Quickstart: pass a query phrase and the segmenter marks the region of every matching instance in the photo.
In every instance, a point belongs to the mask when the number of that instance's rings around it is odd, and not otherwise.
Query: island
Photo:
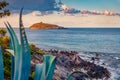
[[[54,24],[45,23],[41,22],[40,23],[36,23],[29,27],[29,29],[34,30],[49,29],[63,29],[65,28]]]

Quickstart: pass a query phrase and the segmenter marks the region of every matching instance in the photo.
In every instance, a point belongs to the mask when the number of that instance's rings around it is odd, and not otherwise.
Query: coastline
[[[82,62],[86,61],[91,63],[96,65],[99,66],[106,68],[110,73],[111,75],[109,79],[106,80],[119,80],[120,76],[119,78],[120,74],[120,69],[118,65],[117,67],[117,64],[119,64],[120,58],[117,58],[113,56],[110,56],[114,54],[110,53],[111,55],[108,54],[108,55],[105,53],[101,53],[97,52],[99,53],[93,52],[84,52],[80,51],[82,52],[70,51],[56,50],[52,49],[54,50],[50,49],[50,50],[43,49],[39,49],[44,52],[46,53],[44,54],[48,54],[55,55],[55,56],[58,55],[63,57],[63,56],[66,57],[66,56],[64,56],[64,53],[65,51],[66,54],[70,54],[68,53],[73,54],[74,53],[78,55],[82,61]],[[57,65],[57,69],[59,69],[54,71],[58,71],[62,73],[61,74],[67,75],[65,74],[67,73],[71,73],[69,71],[75,70],[79,70],[81,68],[75,68],[75,67],[71,69],[70,67],[67,68],[71,70],[66,70],[65,65],[63,66],[61,66],[62,63],[59,63],[60,65]],[[94,61],[94,64],[93,61],[91,59],[97,55],[95,54],[99,54],[98,59],[99,57],[99,61],[97,60]],[[63,70],[64,72],[63,74],[62,72],[58,70]],[[110,58],[111,60],[111,61],[114,60],[113,62],[110,63]],[[114,61],[116,61],[119,63],[114,64],[115,62]],[[82,71],[84,72],[85,71],[83,67]],[[55,75],[54,78],[59,78]],[[56,58],[60,60],[60,58],[58,57]],[[61,54],[61,51],[63,54],[61,55],[58,54]],[[39,58],[39,55],[36,56]],[[58,72],[57,75],[59,75]],[[62,57],[61,59],[63,59]],[[37,62],[39,62],[38,60]],[[56,79],[58,80],[60,79]]]
[[[119,80],[120,78],[120,64],[119,66],[120,62],[120,54],[119,56],[120,53],[115,53],[117,54],[113,53],[101,53],[97,52],[100,54],[99,59],[100,57],[100,62],[98,63],[99,62],[95,62],[95,64],[100,65],[108,69],[111,73],[111,78],[107,80]],[[94,56],[96,52],[89,52],[91,53],[87,52],[83,52],[79,53],[80,57],[81,55],[84,60],[90,61],[90,57],[93,57]],[[104,62],[104,66],[103,64]]]

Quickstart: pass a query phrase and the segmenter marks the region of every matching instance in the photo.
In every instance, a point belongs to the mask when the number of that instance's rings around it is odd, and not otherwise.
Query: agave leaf
[[[10,53],[11,53],[12,56],[14,56],[14,50],[8,49],[4,49],[7,51]]]
[[[53,74],[54,74],[54,70],[56,62],[56,58],[55,60],[56,57],[51,55],[44,55],[44,59],[43,64],[40,64],[36,65],[35,76],[34,80],[52,80]]]
[[[15,48],[14,39],[10,29],[8,25],[4,22],[5,25],[10,35],[10,48],[14,50],[15,52]]]
[[[16,45],[12,47],[15,47],[16,54],[21,52],[19,52],[20,48],[20,47],[18,39],[12,27],[8,21],[7,23],[9,27],[8,26],[9,30],[10,28],[11,36],[13,35],[13,39],[12,40],[14,41],[11,43]]]
[[[14,74],[15,64],[15,60],[14,56],[11,56],[11,80],[14,80]]]
[[[10,52],[13,55],[11,56],[11,80],[14,80],[14,69],[15,68],[14,65],[15,65],[14,56],[15,55],[15,44],[14,43],[13,35],[10,33],[10,30],[8,26],[5,22],[4,23],[6,26],[10,34],[10,35],[11,38],[10,38],[10,49],[14,50],[14,52]],[[8,52],[9,52],[9,51]]]
[[[46,80],[52,80],[52,79],[54,72],[56,62],[55,58],[57,57],[49,55],[48,56],[50,56],[49,64],[50,64],[47,72],[47,76]],[[48,55],[44,55],[46,56]],[[46,62],[46,64],[47,64],[47,63]],[[47,66],[46,65],[46,67],[47,67]]]
[[[91,76],[90,78],[89,75],[80,71],[74,71],[72,72],[68,75],[68,76],[66,80],[73,80],[71,79],[73,75],[73,74],[77,73],[81,74],[82,73],[88,77],[88,80],[92,80]],[[81,79],[84,80],[86,79]]]
[[[15,58],[15,60],[13,58],[12,61],[14,60],[15,63],[15,65],[11,67],[14,68],[14,78],[12,80],[21,80],[19,79],[19,76],[21,74],[20,71],[21,71],[21,66],[20,66],[20,62],[21,60],[20,60],[21,59],[20,52],[21,50],[20,50],[20,46],[17,37],[12,27],[11,26],[7,21],[7,24],[5,23],[6,26],[10,34],[10,37],[11,37],[11,48],[14,49],[14,51],[15,53],[14,54],[15,54],[15,57],[14,58]],[[13,62],[12,62],[13,63]],[[13,69],[12,69],[13,70]],[[12,72],[13,72],[13,71]],[[12,74],[13,75],[13,74]]]
[[[4,68],[3,63],[3,59],[1,47],[0,45],[0,80],[4,80],[4,71],[3,66]]]
[[[34,80],[40,80],[41,76],[42,76],[43,64],[36,64],[35,75]]]
[[[14,48],[12,40],[10,38],[10,49],[14,50],[13,51],[13,55],[11,57],[11,80],[14,80],[14,75],[15,63],[15,57],[14,59],[15,51],[14,53],[15,49],[14,51],[15,48]]]
[[[19,22],[20,34],[21,45],[21,49],[22,53],[21,51],[22,60],[21,64],[22,70],[21,71],[20,80],[28,80],[30,71],[30,65],[31,67],[30,63],[30,59],[31,61],[30,56],[30,49],[28,41],[26,35],[24,27],[22,21],[22,15],[23,7],[20,12]]]

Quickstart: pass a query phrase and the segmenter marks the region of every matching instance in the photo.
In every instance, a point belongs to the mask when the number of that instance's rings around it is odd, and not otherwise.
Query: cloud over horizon
[[[47,23],[56,24],[61,26],[70,27],[102,27],[120,27],[120,13],[115,12],[108,10],[98,11],[100,10],[94,10],[92,11],[88,9],[89,10],[82,10],[71,7],[70,7],[65,3],[60,3],[62,4],[58,6],[58,4],[56,7],[54,3],[57,3],[56,0],[20,0],[6,0],[10,3],[9,7],[12,13],[13,14],[9,17],[5,17],[1,19],[0,20],[0,26],[4,26],[3,22],[5,21],[9,21],[14,27],[18,26],[18,22],[19,12],[20,8],[24,6],[23,19],[24,24],[25,22],[25,26],[29,27],[31,25],[38,22],[42,22],[40,21]]]
[[[59,13],[55,12],[52,14],[41,16],[41,12],[37,11],[33,11],[33,12],[27,14],[23,14],[23,22],[26,28],[27,27],[28,27],[35,23],[42,22],[54,24],[59,25],[65,27],[84,27],[82,28],[91,27],[101,27],[105,28],[104,27],[108,28],[112,27],[113,28],[117,27],[120,28],[120,17],[116,16],[111,16],[99,15],[95,15],[79,14],[75,14],[74,16],[62,15],[62,13],[58,14]],[[11,16],[2,18],[1,20],[0,18],[0,27],[5,27],[3,23],[5,22],[3,21],[9,21],[12,26],[14,27],[18,27],[19,25],[18,26],[19,20],[19,14],[17,13],[12,14]]]
[[[65,12],[63,13],[73,14],[80,13],[80,10],[76,10],[75,8],[71,8],[69,7],[65,4],[63,4],[62,6],[61,4],[61,9]]]
[[[80,9],[77,9],[73,7],[69,7],[67,3],[68,3],[70,2],[64,3],[64,0],[14,0],[10,1],[12,0],[6,0],[8,1],[10,5],[8,7],[12,10],[20,10],[21,7],[24,7],[25,10],[31,10],[35,11],[38,10],[37,15],[39,14],[40,15],[45,15],[54,13],[51,11],[56,11],[60,12],[62,11],[65,13],[63,14],[72,15],[79,13],[89,14],[96,15],[114,15],[114,12],[116,16],[116,14],[117,13],[118,17],[119,16],[120,16],[120,14],[118,14],[119,13],[108,10],[104,9],[106,10],[104,10],[105,12],[97,10],[93,11],[89,10],[90,9],[86,10],[88,12],[86,12],[83,10],[79,8]],[[86,6],[88,6],[87,4]]]

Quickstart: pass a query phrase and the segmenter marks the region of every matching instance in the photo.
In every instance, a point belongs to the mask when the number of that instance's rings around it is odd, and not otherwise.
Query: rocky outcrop
[[[105,68],[99,65],[92,63],[94,62],[89,62],[82,59],[78,54],[78,52],[74,51],[67,51],[51,50],[41,50],[44,51],[45,54],[50,54],[56,56],[56,61],[57,59],[56,66],[54,74],[53,80],[66,80],[66,79],[68,75],[69,74],[74,71],[81,71],[82,76],[78,74],[73,75],[73,79],[71,80],[84,80],[80,78],[84,77],[86,79],[89,77],[85,75],[84,74],[84,73],[88,75],[90,75],[88,76],[94,79],[105,79],[103,78],[107,79],[110,78],[110,74],[111,75],[109,71],[108,72],[107,68]],[[35,55],[32,60],[34,64],[35,67],[36,62],[37,63],[42,63],[42,61],[40,61],[44,58],[40,58],[43,56],[40,55]],[[36,58],[35,56],[36,56],[38,57]],[[39,60],[38,58],[39,56]],[[34,70],[34,66],[33,68]]]

